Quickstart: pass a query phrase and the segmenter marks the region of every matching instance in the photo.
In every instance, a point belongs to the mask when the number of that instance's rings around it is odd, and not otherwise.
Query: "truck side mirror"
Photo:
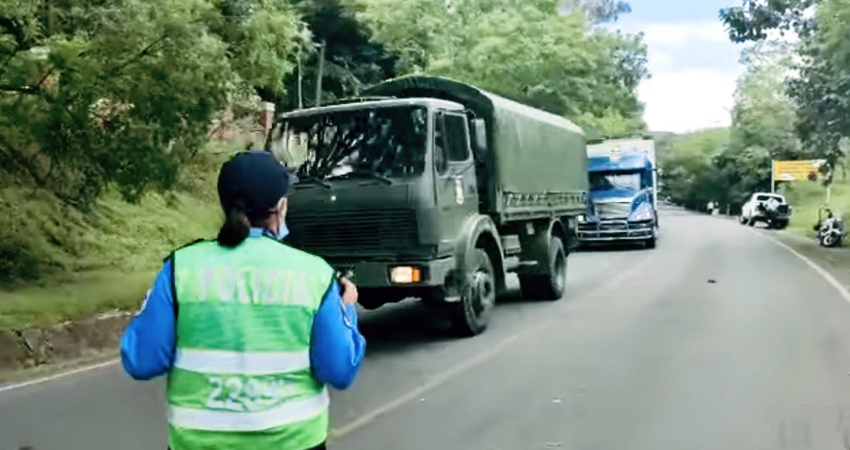
[[[471,138],[475,154],[480,158],[487,152],[487,146],[486,123],[484,119],[472,119],[472,134]]]

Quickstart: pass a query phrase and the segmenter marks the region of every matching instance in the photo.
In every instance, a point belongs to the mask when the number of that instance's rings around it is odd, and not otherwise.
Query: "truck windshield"
[[[629,189],[637,191],[641,189],[641,173],[590,173],[590,180],[591,190],[595,191],[599,190],[622,189]]]
[[[385,107],[326,113],[290,118],[277,124],[271,138],[271,151],[288,167],[295,170],[299,176],[322,180],[331,178],[361,175],[386,178],[404,177],[424,172],[426,148],[427,108],[418,106],[403,106],[399,107]]]

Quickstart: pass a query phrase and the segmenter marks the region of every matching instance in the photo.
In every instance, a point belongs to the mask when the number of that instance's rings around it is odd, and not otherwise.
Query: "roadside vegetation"
[[[803,232],[811,229],[817,219],[817,210],[825,201],[826,185],[832,185],[831,205],[836,211],[850,212],[850,198],[846,173],[848,135],[850,128],[850,48],[846,44],[850,28],[850,0],[796,0],[773,2],[744,0],[742,6],[723,9],[720,15],[734,42],[752,44],[741,56],[747,71],[738,81],[731,127],[727,130],[710,130],[683,137],[668,138],[659,143],[665,194],[681,205],[701,211],[709,201],[718,204],[721,211],[737,214],[749,195],[756,191],[769,191],[771,187],[771,160],[796,159],[821,159],[827,161],[817,182],[778,183],[777,189],[786,194],[795,210],[791,225],[792,229]]]
[[[416,72],[451,77],[574,120],[595,137],[619,137],[647,131],[635,90],[646,75],[647,52],[642,35],[612,32],[608,26],[630,10],[625,2],[613,0],[404,0],[83,0],[71,1],[11,0],[0,2],[0,330],[80,318],[104,311],[136,309],[162,258],[175,246],[214,233],[219,221],[214,179],[221,160],[249,143],[262,143],[255,126],[234,127],[235,122],[255,124],[260,102],[272,102],[281,111],[357,95],[363,88],[385,79]],[[320,97],[315,95],[321,71]]]

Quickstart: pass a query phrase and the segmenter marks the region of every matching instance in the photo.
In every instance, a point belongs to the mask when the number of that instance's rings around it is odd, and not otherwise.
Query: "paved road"
[[[490,330],[478,338],[457,341],[441,338],[417,304],[403,304],[365,315],[362,326],[369,340],[369,356],[354,389],[333,395],[332,419],[334,448],[351,450],[368,449],[627,449],[631,450],[702,449],[842,449],[850,431],[850,305],[814,271],[785,250],[733,222],[669,211],[663,218],[664,234],[657,250],[603,251],[572,255],[568,298],[556,303],[508,301],[498,307]],[[124,377],[118,367],[108,367],[35,387],[0,393],[0,450],[32,445],[36,450],[161,449],[165,446],[162,383],[136,384]]]

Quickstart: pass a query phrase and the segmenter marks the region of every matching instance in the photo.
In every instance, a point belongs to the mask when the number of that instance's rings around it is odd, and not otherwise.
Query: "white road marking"
[[[816,272],[823,278],[850,304],[850,291],[840,282],[825,269],[788,245],[771,236],[767,235],[766,233],[760,232],[747,228],[748,231],[761,236],[769,240],[788,251],[806,264]]]
[[[0,387],[0,393],[6,392],[36,385],[79,374],[117,364],[121,361],[118,358],[93,365],[86,366],[49,376],[37,379],[14,384],[8,386]]]

